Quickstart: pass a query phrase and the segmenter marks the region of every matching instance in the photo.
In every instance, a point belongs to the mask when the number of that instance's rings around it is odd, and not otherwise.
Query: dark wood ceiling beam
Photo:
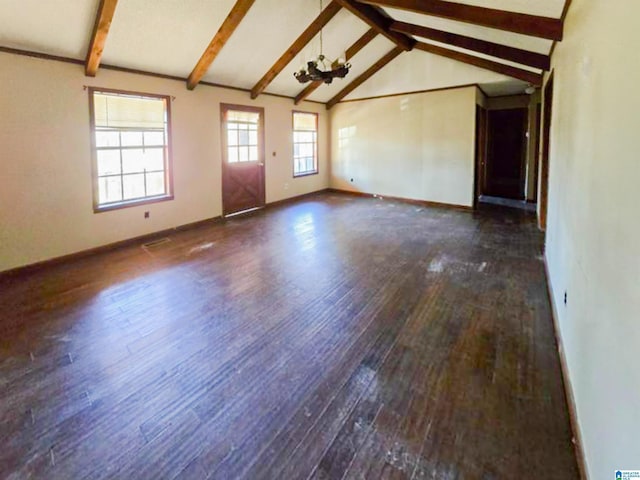
[[[204,76],[217,56],[256,0],[237,0],[235,4],[204,52],[191,73],[187,81],[187,88],[192,91]]]
[[[429,53],[445,57],[464,63],[522,80],[536,86],[540,86],[542,82],[542,75],[537,73],[478,57],[464,53],[421,42],[417,42],[415,48]]]
[[[376,37],[379,33],[373,28],[371,28],[366,32],[359,38],[346,50],[345,54],[346,62],[353,58],[356,54]]]
[[[99,5],[88,51],[85,62],[85,75],[94,77],[98,70],[108,34],[114,15],[118,0],[101,0]]]
[[[404,51],[399,45],[389,52],[363,73],[359,76],[326,103],[326,108],[329,110],[355,89],[361,85]]]
[[[295,57],[309,42],[338,12],[343,7],[333,0],[295,41],[256,84],[251,91],[251,98],[255,99],[273,80]]]
[[[393,21],[385,12],[376,7],[359,3],[354,0],[334,0],[339,4],[373,28],[379,33],[383,35],[398,46],[407,51],[412,50],[415,40],[403,34],[390,31],[389,27]]]
[[[400,9],[423,14],[512,32],[552,40],[561,41],[563,36],[563,21],[559,19],[512,12],[439,0],[359,0],[364,3]]]
[[[378,33],[375,29],[371,28],[347,49],[345,53],[345,61],[348,61],[354,57],[359,51],[376,37]],[[295,97],[294,102],[296,105],[305,99],[319,87],[324,82],[320,81],[313,81]]]
[[[409,35],[414,35],[435,41],[462,48],[513,62],[548,71],[550,68],[550,59],[548,55],[537,53],[461,35],[412,24],[396,21],[391,24],[390,30]]]

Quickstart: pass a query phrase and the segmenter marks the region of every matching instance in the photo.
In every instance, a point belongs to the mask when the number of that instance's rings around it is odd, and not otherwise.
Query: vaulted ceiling
[[[538,83],[543,70],[548,69],[549,57],[555,41],[562,39],[562,24],[568,2],[564,0],[466,0],[462,2],[435,0],[324,0],[322,14],[320,0],[42,0],[7,0],[0,3],[0,47],[63,57],[85,62],[87,75],[99,74],[99,64],[108,65],[188,79],[188,88],[196,88],[199,81],[247,89],[253,98],[264,92],[333,104],[344,100],[478,83],[490,95],[521,93],[527,85]],[[301,85],[292,75],[303,63],[320,53],[319,30],[323,30],[323,53],[332,58],[347,56],[353,68],[345,79],[337,79],[330,85]]]

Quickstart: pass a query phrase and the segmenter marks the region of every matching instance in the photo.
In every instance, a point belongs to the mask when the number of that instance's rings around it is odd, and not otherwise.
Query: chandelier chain
[[[321,28],[320,31],[320,54],[323,54],[323,28]],[[320,11],[322,14],[323,3],[323,2],[324,1],[320,0]]]
[[[320,51],[316,59],[312,59],[307,62],[306,69],[303,65],[298,72],[294,72],[294,77],[301,83],[305,83],[311,81],[322,81],[323,83],[330,84],[334,78],[343,78],[348,74],[351,64],[342,59],[336,59],[334,62],[327,62],[323,50],[323,28],[320,28],[319,34],[320,46]],[[320,12],[322,14],[323,4],[323,0],[319,0]],[[327,68],[327,63],[329,63],[329,68]]]

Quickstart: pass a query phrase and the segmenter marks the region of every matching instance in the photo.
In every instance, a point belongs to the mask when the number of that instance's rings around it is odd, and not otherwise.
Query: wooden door
[[[553,74],[549,79],[544,90],[543,109],[544,109],[543,120],[542,150],[541,169],[540,192],[540,208],[539,225],[542,230],[546,230],[548,203],[549,160],[550,150],[552,109],[553,97]]]
[[[528,109],[524,108],[493,110],[489,111],[488,124],[488,143],[483,194],[485,195],[523,200],[525,196],[526,168],[526,133],[528,118]]]
[[[264,109],[255,107],[221,104],[222,142],[222,186],[223,214],[227,215],[265,206],[264,143]]]

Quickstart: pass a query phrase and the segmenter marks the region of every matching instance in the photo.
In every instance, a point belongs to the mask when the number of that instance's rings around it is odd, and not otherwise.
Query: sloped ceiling
[[[103,64],[186,78],[234,5],[236,0],[119,0],[102,57]],[[250,90],[320,12],[320,0],[256,0],[202,80]],[[81,60],[85,58],[99,4],[98,0],[5,0],[0,3],[0,46]],[[352,99],[478,83],[491,95],[521,93],[526,86],[525,82],[422,51],[413,50],[402,54],[345,98]],[[550,52],[552,41],[390,8],[384,8],[385,12],[394,19],[545,54]],[[369,26],[343,8],[323,29],[323,53],[332,59],[343,56],[346,49],[368,30]],[[325,103],[396,45],[380,34],[351,59],[352,68],[347,78],[319,87],[308,99]],[[561,18],[565,0],[467,0],[459,3],[555,18]],[[265,92],[294,97],[304,88],[292,75],[300,66],[320,52],[320,35],[316,36],[266,88]],[[496,59],[447,45],[450,49],[473,54],[478,57]],[[436,42],[414,37],[420,41],[442,46]],[[518,64],[521,69],[533,69]]]

